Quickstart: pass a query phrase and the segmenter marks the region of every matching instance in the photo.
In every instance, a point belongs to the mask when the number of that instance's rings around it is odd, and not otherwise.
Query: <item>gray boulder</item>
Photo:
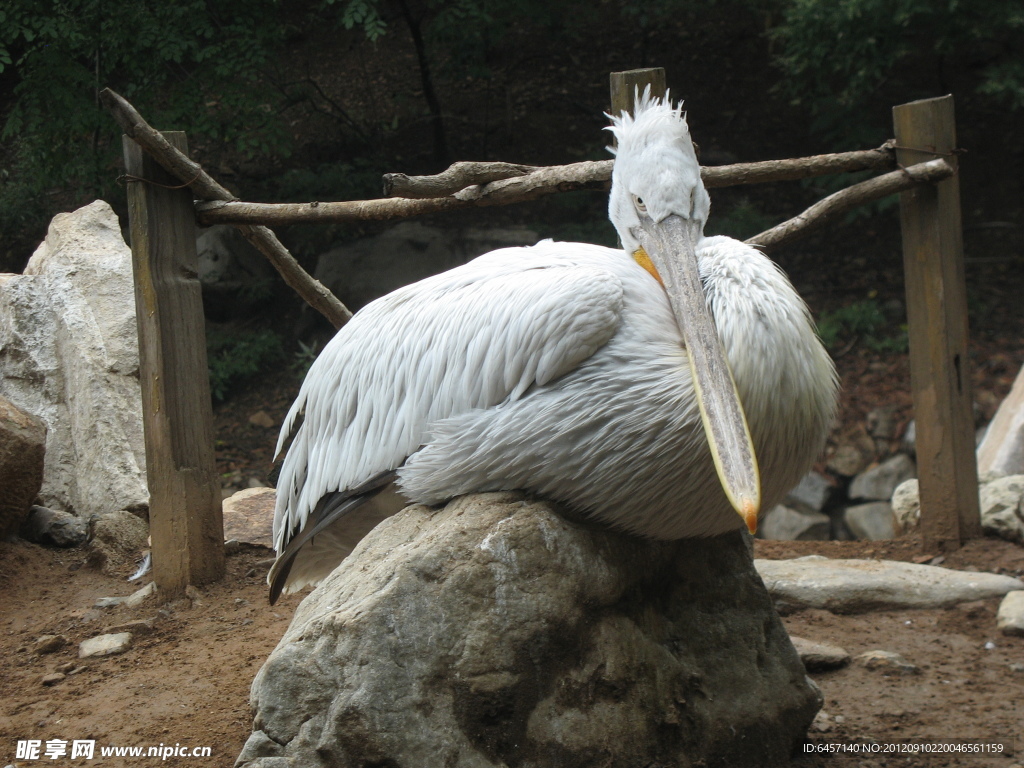
[[[907,456],[903,454],[896,455],[858,475],[851,483],[848,496],[852,499],[859,499],[879,501],[888,501],[897,487],[903,482],[916,476],[916,467],[913,461]]]
[[[42,421],[18,408],[8,400],[0,395],[0,539],[14,533],[26,518],[30,508],[42,485],[44,466],[46,427]]]
[[[783,505],[777,505],[768,512],[758,528],[761,534],[766,540],[829,540],[831,524],[830,517],[817,512],[805,512],[795,510]]]
[[[27,540],[42,544],[50,544],[60,547],[75,547],[84,542],[88,534],[88,520],[61,511],[33,505],[28,518],[21,528],[21,535]]]
[[[131,254],[122,237],[118,218],[106,202],[96,201],[74,212],[58,214],[51,223],[45,240],[35,252],[22,275],[0,275],[0,394],[47,425],[44,477],[39,495],[42,505],[75,513],[83,517],[124,509],[141,509],[148,505]]]
[[[851,533],[859,539],[866,540],[886,540],[894,538],[893,509],[889,502],[881,501],[848,507],[844,512],[844,522]]]
[[[827,479],[817,472],[811,471],[804,476],[799,483],[787,495],[783,503],[788,507],[800,512],[811,513],[821,512],[832,492],[832,486]]]
[[[809,680],[754,568],[740,534],[699,541],[651,542],[571,523],[547,505],[510,492],[464,497],[437,511],[414,505],[380,524],[299,607],[288,631],[252,683],[254,729],[235,765],[249,768],[387,766],[406,768],[425,766],[615,766],[785,765],[819,709],[822,695]]]

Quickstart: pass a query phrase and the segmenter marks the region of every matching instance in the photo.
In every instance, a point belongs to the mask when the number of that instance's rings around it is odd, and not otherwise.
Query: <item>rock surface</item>
[[[920,503],[919,482],[916,478],[904,481],[894,491],[891,502],[894,528],[895,533],[902,534],[917,528],[920,521]]]
[[[808,672],[828,671],[846,666],[850,660],[850,654],[841,647],[826,643],[815,642],[801,637],[791,636],[790,638]]]
[[[21,533],[22,537],[35,543],[48,544],[60,547],[74,547],[84,542],[88,534],[88,521],[80,517],[68,513],[39,506],[32,506],[28,518],[22,526]]]
[[[1002,600],[997,614],[997,626],[1004,635],[1024,635],[1024,592],[1011,592]]]
[[[262,546],[273,549],[273,522],[276,499],[276,491],[272,488],[250,488],[235,493],[223,501],[222,508],[225,540],[232,540]]]
[[[44,422],[19,408],[4,397],[0,395],[0,540],[15,532],[27,517],[31,506],[42,486],[44,470],[46,427]],[[0,330],[0,357],[4,354],[2,344],[2,330]]]
[[[891,651],[877,649],[858,654],[857,659],[865,668],[889,673],[910,674],[917,674],[920,670],[916,665],[912,664],[899,654]]]
[[[1001,404],[992,420],[978,449],[978,469],[979,475],[994,473],[1002,475],[1024,474],[1024,367],[1016,377],[1012,390]]]
[[[488,494],[458,499],[439,511],[413,505],[379,525],[299,607],[291,626],[253,683],[254,730],[235,765],[247,768],[353,766],[597,766],[788,765],[790,751],[801,740],[820,705],[820,692],[809,680],[751,564],[745,543],[737,534],[704,541],[656,543],[574,525],[544,503],[524,501],[518,494]]]
[[[888,501],[898,485],[907,480],[916,476],[916,467],[913,461],[904,454],[896,454],[885,461],[859,474],[851,483],[848,494],[851,499],[858,499],[878,501]]]
[[[819,556],[808,556],[791,560],[756,560],[755,565],[779,610],[790,611],[805,608],[818,608],[840,613],[854,613],[877,609],[925,608],[946,607],[960,603],[1002,596],[1012,591],[1024,589],[1024,582],[1008,576],[986,573],[958,571],[932,566],[892,561],[856,560],[835,560]]]
[[[844,522],[851,533],[859,539],[866,540],[886,540],[894,538],[893,511],[889,502],[880,501],[848,507],[844,512]]]
[[[1012,475],[995,479],[983,485],[980,490],[979,501],[982,527],[984,531],[1024,545],[1024,475]]]
[[[810,513],[821,512],[832,492],[833,488],[826,478],[817,472],[811,471],[804,476],[798,484],[789,492],[784,501],[784,505],[799,512]]]
[[[118,219],[108,204],[97,201],[74,212],[58,214],[51,223],[47,235],[21,275],[0,274],[0,393],[21,409],[41,419],[47,426],[45,466],[40,498],[43,505],[86,517],[122,509],[140,509],[148,504],[139,380],[134,293],[130,252],[123,240]]]
[[[759,526],[759,531],[763,538],[770,540],[828,540],[830,536],[830,530],[831,522],[829,516],[816,512],[804,512],[795,510],[783,505],[777,505],[766,514],[764,519]]]
[[[105,634],[90,638],[79,644],[79,658],[85,658],[118,654],[124,652],[130,648],[132,640],[132,634],[127,632],[112,634]]]

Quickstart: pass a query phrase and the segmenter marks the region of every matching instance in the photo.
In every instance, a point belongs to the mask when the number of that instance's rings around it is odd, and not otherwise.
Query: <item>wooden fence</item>
[[[184,133],[161,133],[150,126],[127,101],[108,89],[100,96],[125,131],[124,154],[129,184],[129,215],[135,275],[154,574],[159,590],[169,596],[183,593],[187,585],[207,583],[224,575],[224,554],[219,481],[214,464],[212,416],[195,239],[195,224],[233,223],[272,262],[287,283],[338,328],[352,316],[347,308],[300,267],[265,224],[399,218],[468,207],[509,204],[569,190],[608,189],[612,160],[541,168],[503,163],[458,163],[434,177],[385,176],[386,198],[368,201],[288,204],[256,204],[239,201],[188,157]],[[957,548],[963,540],[981,535],[967,345],[967,319],[953,100],[949,95],[894,107],[895,139],[876,149],[796,159],[701,168],[708,188],[800,178],[859,170],[890,171],[827,197],[798,216],[747,241],[768,248],[824,224],[851,207],[899,192],[906,285],[912,388],[915,411],[923,546],[930,552]],[[656,68],[611,74],[612,112],[631,110],[634,87],[650,84],[655,94],[665,94],[665,71]]]

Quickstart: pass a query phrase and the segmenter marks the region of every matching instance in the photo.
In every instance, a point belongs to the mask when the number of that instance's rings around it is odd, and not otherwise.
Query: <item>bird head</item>
[[[681,103],[673,107],[667,93],[664,99],[651,97],[649,85],[642,94],[638,93],[634,116],[627,113],[611,117],[612,125],[607,128],[614,134],[618,146],[609,148],[616,157],[613,167],[611,191],[609,201],[609,216],[626,251],[634,255],[641,247],[636,232],[643,217],[659,223],[671,214],[691,223],[700,236],[710,211],[710,198],[701,180],[700,169]]]
[[[674,107],[668,99],[651,98],[649,87],[636,100],[635,114],[614,116],[610,128],[617,140],[608,213],[626,251],[664,287],[687,350],[693,385],[710,451],[726,495],[752,534],[756,528],[760,504],[760,479],[752,441],[741,403],[706,298],[699,273],[696,251],[710,210],[710,199],[700,177],[700,168],[680,104]]]

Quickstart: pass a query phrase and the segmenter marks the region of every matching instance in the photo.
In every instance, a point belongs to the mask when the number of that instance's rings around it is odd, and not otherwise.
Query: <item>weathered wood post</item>
[[[919,186],[900,194],[900,207],[910,348],[911,382],[916,420],[916,442],[921,508],[920,528],[925,549],[944,551],[958,548],[963,540],[981,535],[969,365],[967,308],[958,176],[954,175],[936,184]],[[895,106],[893,112],[898,163],[903,167],[940,157],[956,166],[956,141],[953,97],[949,95]]]
[[[642,93],[646,85],[650,85],[652,96],[664,96],[667,90],[665,68],[648,68],[610,73],[611,114],[617,115],[623,112],[633,113],[636,89]]]
[[[173,596],[183,594],[187,585],[207,583],[222,578],[225,569],[220,488],[215,466],[212,410],[208,378],[204,322],[195,243],[195,217],[191,192],[165,171],[131,139],[124,136],[123,149],[127,173],[129,217],[134,274],[148,483],[150,492],[150,524],[154,579],[162,595]],[[187,153],[187,141],[183,131],[163,134],[173,146]]]

